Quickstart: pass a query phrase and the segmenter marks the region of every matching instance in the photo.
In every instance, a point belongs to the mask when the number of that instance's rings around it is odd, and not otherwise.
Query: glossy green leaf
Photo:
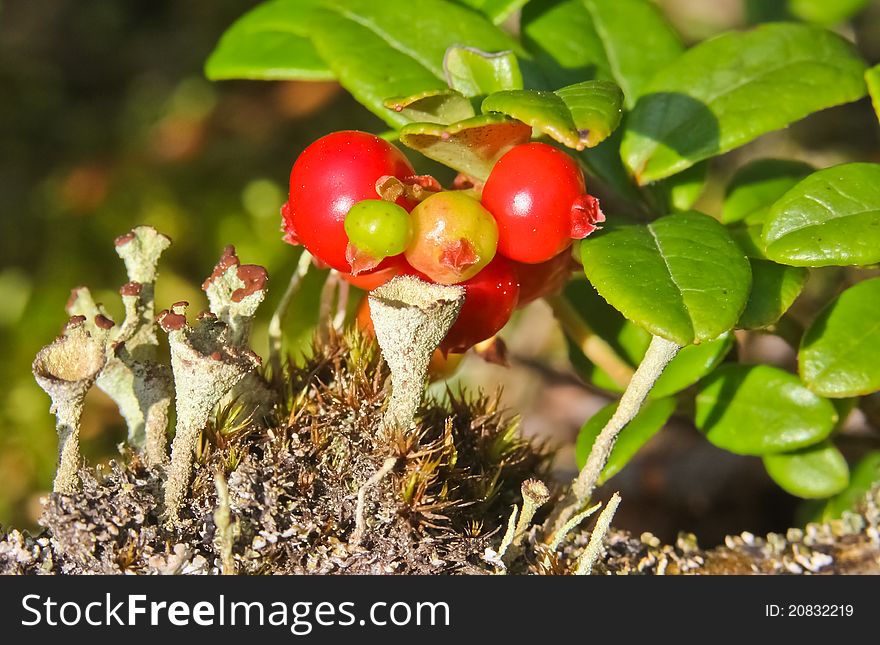
[[[866,265],[880,262],[880,165],[867,163],[849,163],[818,171],[800,182],[773,205],[765,223],[762,234],[765,249],[769,258],[781,263],[797,266]]]
[[[763,224],[747,224],[744,222],[738,222],[728,226],[728,232],[746,256],[751,259],[757,259],[766,260],[767,256],[764,249],[762,236]]]
[[[743,221],[749,224],[763,223],[771,206],[800,181],[815,170],[812,166],[801,161],[780,159],[758,159],[739,168],[727,187],[721,221],[728,224]]]
[[[649,333],[626,319],[605,301],[585,279],[574,279],[566,285],[564,296],[589,327],[604,340],[626,361],[634,368],[638,366],[646,353],[651,337]],[[717,367],[734,345],[734,334],[729,332],[714,340],[684,347],[666,368],[651,390],[651,397],[659,398],[673,395],[691,386]],[[622,388],[606,373],[587,359],[576,345],[569,341],[569,354],[573,368],[585,382],[612,392],[622,392]]]
[[[868,5],[869,0],[788,0],[788,9],[793,15],[802,20],[822,25],[831,26],[850,19],[862,10]]]
[[[384,102],[386,108],[399,113],[409,121],[447,124],[473,117],[475,114],[470,101],[457,91],[447,89],[426,91],[410,97],[390,98]]]
[[[581,0],[532,0],[521,10],[521,29],[523,40],[551,87],[558,87],[590,79],[614,80],[603,44],[595,30],[592,18]]]
[[[599,486],[621,471],[642,446],[661,430],[673,413],[676,406],[675,400],[670,398],[648,400],[642,407],[637,415],[620,433],[598,481]],[[618,407],[618,402],[606,406],[593,415],[582,428],[578,436],[576,446],[576,456],[578,467],[582,469],[586,462],[591,448],[599,434]]]
[[[651,185],[651,189],[665,205],[665,211],[674,212],[680,212],[690,210],[702,194],[708,181],[709,163],[704,161],[680,173]]]
[[[569,147],[583,149],[586,143],[582,143],[574,124],[571,113],[563,100],[551,91],[515,90],[494,93],[484,100],[481,107],[482,113],[495,113],[504,114],[528,124],[538,131]]]
[[[713,340],[734,326],[745,306],[751,282],[749,263],[723,226],[711,217],[697,212],[688,212],[661,218],[647,225],[610,225],[581,242],[581,252],[585,273],[602,297],[629,319],[655,334],[682,345]]]
[[[873,451],[864,456],[852,469],[847,487],[842,491],[832,497],[822,506],[814,517],[813,521],[828,521],[839,518],[847,511],[855,512],[864,501],[865,497],[872,487],[880,481],[880,451]]]
[[[323,0],[327,9],[316,11],[310,24],[312,38],[317,50],[345,88],[369,109],[396,128],[408,122],[402,114],[387,109],[383,103],[389,97],[409,97],[428,91],[447,89],[442,61],[448,48],[454,45],[472,47],[487,51],[504,51],[523,52],[518,43],[481,15],[467,8],[442,0]]]
[[[738,454],[751,455],[762,455],[796,450],[822,441],[833,431],[839,415],[831,402],[818,396],[806,388],[797,377],[778,368],[767,365],[750,366],[735,364],[721,367],[703,381],[696,397],[695,421],[697,426],[714,445]]]
[[[529,0],[458,0],[462,3],[479,10],[497,24],[501,23],[516,11],[526,4]]]
[[[309,80],[331,79],[335,76],[318,54],[310,39],[309,19],[320,0],[273,0],[258,6],[243,16],[226,31],[206,62],[205,71],[208,78],[214,80],[233,79],[288,80],[296,79]]]
[[[644,94],[649,82],[655,74],[680,56],[684,49],[679,37],[665,19],[657,5],[650,0],[582,0],[592,18],[595,31],[603,46],[612,76],[624,91],[627,107],[632,108],[638,98]]]
[[[483,102],[481,108],[484,113],[497,113],[504,114],[528,124],[538,131],[571,148],[581,150],[588,146],[595,146],[610,135],[620,122],[622,95],[613,82],[589,81],[563,88],[555,92],[527,90],[517,90],[497,92],[488,96]]]
[[[801,377],[810,389],[821,395],[835,398],[861,395],[880,390],[880,277],[856,284],[845,291],[825,308],[807,330],[803,337],[798,358]]]
[[[558,89],[554,93],[561,98],[569,110],[580,140],[588,147],[594,147],[608,138],[620,124],[622,113],[623,93],[617,85],[608,81],[586,81]]]
[[[498,91],[522,89],[523,80],[518,61],[515,55],[511,52],[488,53],[474,48],[453,46],[447,50],[443,63],[446,80],[449,86],[465,96],[471,97],[487,95]]]
[[[871,99],[873,108],[876,115],[880,118],[880,64],[866,71],[865,78],[867,86]]]
[[[767,260],[750,259],[752,271],[752,287],[746,307],[739,319],[737,327],[743,329],[761,329],[774,324],[791,306],[801,292],[809,274],[806,268],[783,266]]]
[[[476,117],[448,125],[432,123],[414,123],[404,126],[400,131],[399,142],[430,158],[481,181],[485,181],[496,161],[513,146],[528,142],[531,137],[531,127],[521,122],[504,116],[490,114]]]
[[[762,25],[747,32],[729,32],[698,44],[659,72],[651,81],[628,119],[622,146],[623,160],[641,185],[676,174],[702,160],[738,147],[767,132],[784,127],[816,111],[861,98],[865,93],[864,64],[851,44],[839,36],[812,25],[781,23]]]
[[[849,470],[846,460],[838,449],[829,440],[794,452],[769,455],[763,457],[764,466],[772,479],[784,490],[795,496],[807,499],[825,498],[843,491],[849,483]]]

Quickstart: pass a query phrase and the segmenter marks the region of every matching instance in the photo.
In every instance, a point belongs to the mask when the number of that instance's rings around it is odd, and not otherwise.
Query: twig
[[[620,387],[626,387],[633,375],[634,370],[609,344],[595,333],[563,296],[544,296],[567,336],[572,340],[589,360],[607,373]]]
[[[356,527],[351,537],[350,543],[355,546],[360,545],[366,528],[365,512],[366,496],[367,492],[391,472],[396,465],[397,461],[397,457],[389,457],[385,461],[380,469],[363,484],[358,491],[356,511]]]
[[[622,396],[616,411],[595,440],[590,452],[587,462],[574,481],[565,497],[557,506],[548,521],[554,533],[567,523],[588,501],[607,462],[619,434],[638,413],[647,396],[667,365],[677,354],[681,347],[675,343],[654,335],[642,361]]]
[[[610,524],[619,505],[621,500],[619,493],[615,492],[599,516],[592,532],[587,546],[577,561],[575,575],[589,575],[603,548],[605,538],[610,528]]]
[[[287,287],[272,316],[268,327],[269,349],[269,356],[273,379],[279,378],[281,371],[281,363],[283,328],[283,323],[293,297],[298,293],[303,280],[311,265],[311,255],[304,248],[295,270],[291,277]]]

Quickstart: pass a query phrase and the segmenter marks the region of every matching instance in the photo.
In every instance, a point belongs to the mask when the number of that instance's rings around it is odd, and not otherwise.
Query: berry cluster
[[[370,291],[398,275],[409,274],[440,284],[462,284],[467,295],[458,319],[441,345],[442,352],[461,352],[500,331],[516,307],[560,288],[571,271],[570,242],[588,236],[604,218],[595,198],[586,193],[584,178],[575,160],[559,150],[543,143],[529,143],[514,147],[497,161],[480,193],[474,189],[444,191],[432,177],[418,176],[402,152],[390,143],[364,132],[346,131],[329,134],[310,145],[296,161],[291,172],[289,200],[282,209],[286,242],[304,245],[317,260],[341,272],[346,281]]]

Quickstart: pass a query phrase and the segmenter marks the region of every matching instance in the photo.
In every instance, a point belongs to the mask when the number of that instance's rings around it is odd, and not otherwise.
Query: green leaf
[[[763,223],[771,206],[800,181],[814,171],[813,167],[806,163],[794,160],[774,159],[758,159],[739,168],[727,187],[721,221],[727,224],[743,221],[749,224]]]
[[[866,455],[853,467],[847,487],[826,502],[813,520],[825,522],[840,518],[847,511],[855,511],[864,501],[865,497],[875,484],[880,481],[880,451],[873,451]]]
[[[446,89],[443,62],[447,49],[454,45],[478,48],[485,51],[504,51],[523,52],[518,43],[482,16],[468,9],[443,0],[324,0],[327,10],[316,11],[310,24],[312,38],[318,51],[344,87],[359,101],[393,127],[403,126],[408,121],[402,114],[386,109],[383,102],[389,97],[408,97],[429,91]]]
[[[555,92],[527,90],[516,90],[497,92],[489,96],[483,101],[481,109],[485,113],[497,113],[504,114],[528,124],[538,131],[571,148],[581,150],[588,146],[595,146],[610,135],[620,122],[622,96],[619,89],[611,82],[590,81],[563,88]]]
[[[763,461],[768,474],[782,489],[793,495],[807,499],[825,498],[840,492],[847,487],[849,480],[849,470],[846,460],[840,452],[829,440],[797,451],[764,456]]]
[[[856,284],[845,291],[825,308],[807,330],[803,337],[798,358],[801,377],[810,389],[820,395],[837,398],[867,394],[880,389],[880,277]]]
[[[748,455],[763,455],[794,450],[820,442],[832,432],[838,420],[838,414],[831,402],[818,396],[802,385],[797,377],[778,368],[767,365],[751,366],[735,364],[722,366],[703,381],[696,397],[695,423],[713,444],[734,453]]]
[[[671,212],[680,212],[690,210],[702,194],[708,181],[709,167],[709,162],[701,162],[682,172],[652,185],[653,192],[658,195]]]
[[[880,64],[866,71],[865,78],[875,114],[880,118]]]
[[[869,0],[788,0],[788,9],[793,15],[802,20],[826,26],[832,26],[850,19],[867,6]]]
[[[532,0],[523,9],[521,16],[521,29],[523,40],[552,88],[591,79],[613,80],[605,50],[595,30],[592,18],[581,0]]]
[[[867,265],[880,262],[880,165],[867,163],[849,163],[818,171],[800,182],[773,205],[764,224],[762,235],[767,256],[778,262],[795,266],[832,266]]]
[[[444,58],[444,72],[448,85],[465,96],[471,97],[487,95],[497,91],[523,89],[523,79],[516,56],[511,52],[488,53],[474,48],[455,46],[448,48]]]
[[[597,483],[601,485],[619,472],[645,443],[661,430],[676,408],[675,399],[669,398],[648,400],[633,420],[620,432],[607,462]],[[606,406],[593,415],[583,427],[578,435],[576,447],[576,456],[578,467],[582,469],[586,462],[593,444],[601,431],[617,409],[619,403],[615,402]]]
[[[429,123],[413,123],[405,126],[400,130],[399,141],[405,145],[432,159],[481,181],[485,181],[496,161],[513,146],[528,142],[531,137],[531,128],[525,124],[502,115],[482,115],[448,125]]]
[[[497,24],[502,22],[515,12],[524,6],[529,0],[457,0],[460,2],[476,9],[480,11]]]
[[[808,269],[781,265],[770,261],[750,258],[752,273],[752,287],[746,307],[739,319],[737,327],[741,329],[761,329],[774,324],[790,307],[800,294],[809,275]]]
[[[741,250],[751,259],[759,259],[766,260],[767,256],[764,247],[762,236],[763,224],[753,224],[749,225],[744,222],[738,222],[728,227],[728,231]]]
[[[613,79],[620,85],[625,95],[627,108],[632,108],[638,98],[644,94],[649,82],[655,74],[680,56],[684,49],[679,37],[665,19],[658,7],[649,0],[582,0],[591,15],[595,31],[602,43]]]
[[[215,49],[208,58],[205,69],[206,76],[212,80],[237,79],[277,80],[331,80],[335,76],[318,54],[310,40],[309,20],[314,9],[321,0],[273,0],[258,6],[239,19],[226,31]]]
[[[559,89],[555,92],[563,101],[569,110],[580,139],[588,147],[594,147],[609,137],[616,129],[620,123],[622,114],[623,93],[617,85],[608,81],[595,80],[582,82]]]
[[[688,212],[661,218],[647,225],[610,225],[581,242],[581,251],[585,274],[601,295],[625,316],[650,332],[682,345],[713,340],[734,326],[745,306],[751,283],[749,263],[723,226],[711,217],[697,212]]]
[[[812,25],[782,23],[762,25],[747,32],[729,32],[698,44],[659,72],[650,83],[628,119],[622,146],[622,158],[640,184],[646,184],[675,174],[706,158],[734,149],[767,132],[784,127],[816,111],[859,99],[865,94],[864,65],[851,44],[839,36]]]
[[[563,100],[552,91],[514,90],[494,93],[484,100],[481,107],[482,113],[497,113],[506,115],[526,123],[540,132],[569,147],[582,149],[586,146],[581,141],[573,121],[571,113]]]
[[[575,310],[595,333],[604,340],[626,361],[635,369],[642,361],[651,339],[649,333],[626,319],[605,301],[585,279],[574,279],[565,287],[565,297]],[[691,386],[717,367],[730,351],[734,343],[734,336],[730,331],[715,340],[684,347],[665,369],[651,391],[651,398],[659,398],[673,395]],[[606,373],[587,359],[576,345],[569,341],[569,354],[573,368],[584,381],[611,392],[622,392],[622,388]]]
[[[469,100],[456,91],[447,89],[448,90],[429,90],[413,96],[400,98],[388,98],[384,103],[386,108],[399,113],[409,121],[447,124],[473,117],[475,113]]]

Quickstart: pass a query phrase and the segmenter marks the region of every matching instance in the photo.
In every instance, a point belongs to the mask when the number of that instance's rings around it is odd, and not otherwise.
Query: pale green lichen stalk
[[[80,421],[85,397],[104,366],[105,356],[103,343],[93,338],[84,325],[85,319],[79,316],[71,319],[62,336],[39,352],[33,364],[33,371],[36,381],[52,400],[52,411],[56,416],[56,425],[59,441],[59,453],[58,466],[53,486],[54,493],[74,493],[79,486],[78,472],[80,463],[79,442]]]
[[[100,304],[96,304],[87,288],[81,287],[73,290],[67,308],[69,315],[83,315],[92,334],[105,340],[106,364],[96,383],[117,405],[128,427],[128,443],[143,455],[148,466],[167,463],[167,443],[166,436],[172,384],[169,368],[158,360],[158,338],[156,333],[154,295],[158,261],[161,255],[171,244],[171,240],[151,227],[141,226],[115,240],[116,253],[124,260],[129,280],[120,290],[125,310],[125,317],[121,325],[114,326]]]
[[[398,276],[370,293],[369,298],[371,315],[378,343],[391,372],[392,390],[384,420],[385,428],[408,429],[422,400],[429,362],[432,354],[457,318],[465,298],[464,287],[431,284],[411,276]]]
[[[212,411],[225,395],[248,373],[260,365],[260,358],[249,350],[235,346],[231,342],[229,327],[212,314],[202,314],[194,327],[188,324],[185,315],[187,303],[181,302],[173,305],[171,310],[162,312],[159,317],[159,324],[168,334],[171,351],[171,361],[175,387],[175,400],[177,420],[170,465],[164,493],[166,516],[170,524],[176,524],[189,484],[196,444],[200,433],[206,424]]]

